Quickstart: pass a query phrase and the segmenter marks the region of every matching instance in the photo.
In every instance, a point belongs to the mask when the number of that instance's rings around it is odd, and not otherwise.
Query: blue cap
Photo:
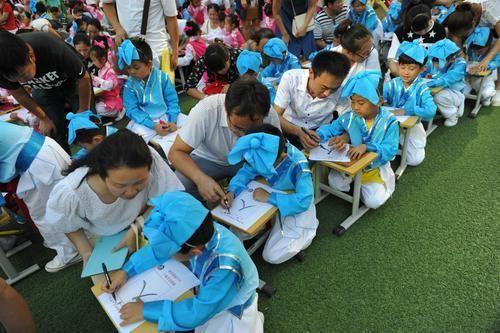
[[[239,55],[237,59],[236,66],[240,75],[241,76],[245,74],[250,70],[255,71],[253,72],[259,73],[262,62],[262,58],[260,53],[246,50],[243,50]]]
[[[265,133],[253,133],[239,138],[228,155],[228,162],[232,165],[237,164],[244,159],[248,163],[261,175],[267,178],[273,176],[276,172],[274,168],[274,164],[277,158],[279,146],[279,137],[277,136]]]
[[[273,38],[268,40],[268,41],[264,46],[263,50],[264,54],[272,58],[282,59],[283,60],[285,56],[283,53],[287,51],[287,45],[279,38]]]
[[[355,94],[359,95],[368,100],[374,105],[379,104],[380,97],[378,91],[378,85],[381,78],[381,72],[377,71],[363,71],[356,74],[350,78],[342,89],[341,97],[349,97]]]
[[[68,129],[68,144],[72,145],[76,137],[76,131],[83,129],[96,129],[100,127],[94,122],[91,118],[97,119],[100,123],[100,117],[90,111],[83,111],[85,112],[76,113],[70,112],[66,115],[66,119],[69,120]]]
[[[469,49],[472,45],[476,45],[482,47],[486,46],[487,43],[491,32],[489,27],[479,27],[475,28],[471,35],[466,39],[465,43]]]
[[[417,39],[412,42],[405,41],[401,43],[397,51],[396,58],[399,58],[400,55],[403,54],[411,58],[420,64],[424,64],[427,56],[427,52],[425,48],[420,44],[418,39]]]
[[[428,57],[438,59],[440,68],[444,66],[448,57],[457,53],[460,49],[454,42],[448,39],[443,39],[431,45],[428,50]]]
[[[138,60],[140,59],[139,54],[136,48],[130,40],[125,40],[118,49],[118,68],[123,70],[126,66],[131,65],[131,64],[133,60]]]
[[[397,2],[393,2],[389,7],[386,15],[388,15],[394,20],[396,20],[399,16],[401,11],[402,5],[401,3]]]

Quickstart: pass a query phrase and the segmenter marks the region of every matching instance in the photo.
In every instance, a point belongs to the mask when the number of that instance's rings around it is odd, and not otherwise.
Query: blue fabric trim
[[[235,316],[241,319],[243,312],[249,307],[250,307],[254,300],[256,296],[256,293],[253,293],[251,297],[243,304],[235,306],[227,310],[228,311]]]
[[[15,166],[18,171],[24,172],[28,170],[34,160],[41,149],[45,141],[45,136],[42,135],[35,131],[33,131],[29,140],[23,147],[17,158]]]

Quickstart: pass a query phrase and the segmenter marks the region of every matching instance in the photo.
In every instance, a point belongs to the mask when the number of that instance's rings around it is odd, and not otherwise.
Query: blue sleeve
[[[288,65],[289,70],[292,69],[300,69],[302,68],[300,63],[297,57],[293,56],[292,56],[290,60],[291,60],[289,66]]]
[[[273,65],[272,63],[270,64],[262,70],[261,75],[261,77],[265,78],[268,77],[274,77],[275,73],[274,63]]]
[[[258,176],[258,174],[252,167],[247,164],[249,163],[244,163],[243,168],[242,166],[231,180],[228,187],[228,191],[234,193],[235,197],[239,195],[243,191],[247,189],[247,184]]]
[[[230,270],[225,270],[219,269],[212,274],[206,284],[202,285],[198,294],[193,298],[183,300],[179,302],[165,301],[145,303],[143,309],[143,316],[146,320],[158,323],[158,329],[162,331],[184,331],[191,330],[202,325],[219,313],[227,309],[231,302],[237,294],[237,283],[238,279],[236,274]]]
[[[127,274],[129,278],[136,275],[141,273],[149,269],[162,264],[170,258],[166,257],[157,257],[153,251],[151,245],[147,245],[142,248],[136,252],[132,254],[132,255],[122,268]]]
[[[399,142],[399,124],[394,118],[391,123],[387,129],[382,142],[367,142],[366,145],[368,151],[377,153],[378,155],[377,159],[372,164],[383,165],[392,160],[396,156],[398,148]]]
[[[492,59],[488,65],[488,70],[494,70],[500,67],[500,54],[497,53],[493,59]]]
[[[311,172],[302,172],[302,173],[295,184],[295,192],[289,194],[272,192],[270,195],[268,201],[271,204],[275,206],[279,209],[281,216],[292,216],[306,211],[310,206],[311,202],[313,199],[313,184]]]
[[[441,74],[439,78],[434,79],[428,83],[428,87],[438,87],[449,88],[454,84],[463,80],[464,80],[466,73],[466,62],[459,62],[450,67],[445,73]]]
[[[176,123],[180,110],[177,92],[176,93],[175,88],[171,82],[170,79],[166,73],[162,72],[162,88],[164,100],[167,107],[167,111],[169,122]]]
[[[368,12],[367,18],[365,24],[366,28],[372,32],[377,28],[378,24],[377,16],[373,9],[372,10]],[[368,11],[369,9],[370,8],[365,9]]]
[[[417,116],[427,121],[431,119],[436,115],[437,107],[434,101],[434,99],[429,89],[426,87],[421,90],[419,95],[420,97],[420,104],[416,105],[416,97],[408,100],[404,107],[407,115]]]
[[[326,141],[332,137],[340,135],[346,132],[342,125],[342,121],[343,117],[341,116],[330,124],[326,124],[319,127],[316,132],[319,136],[322,142]]]
[[[139,108],[140,102],[136,95],[130,87],[128,82],[124,85],[123,96],[123,102],[127,117],[137,123],[143,125],[152,129],[154,128],[154,123],[151,119],[147,113]]]
[[[393,87],[392,80],[387,82],[383,85],[383,97],[384,101],[390,106],[394,106],[392,105]]]

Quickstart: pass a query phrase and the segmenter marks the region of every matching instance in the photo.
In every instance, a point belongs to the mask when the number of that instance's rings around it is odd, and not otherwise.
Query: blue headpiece
[[[445,66],[448,57],[457,53],[460,49],[454,42],[448,39],[444,39],[435,43],[429,47],[428,52],[428,57],[438,59],[440,68]]]
[[[465,43],[469,49],[472,45],[476,45],[482,47],[486,46],[487,43],[491,32],[489,28],[487,27],[479,27],[475,28],[471,35],[466,39]]]
[[[140,58],[139,54],[137,49],[130,40],[125,40],[118,49],[118,68],[121,69],[125,68],[127,66],[131,65],[132,61],[135,60],[139,60]]]
[[[359,95],[368,100],[374,105],[378,104],[380,99],[378,91],[378,85],[381,78],[381,73],[378,71],[363,71],[356,74],[350,78],[342,89],[341,97],[349,97],[355,94]]]
[[[228,156],[228,162],[232,165],[237,164],[244,159],[247,162],[261,175],[267,178],[273,176],[276,172],[274,168],[274,164],[277,158],[279,146],[279,137],[277,136],[265,133],[253,133],[239,138],[234,146]]]
[[[96,129],[100,127],[95,122],[90,119],[93,118],[100,124],[101,120],[99,116],[95,114],[90,111],[85,111],[79,113],[73,114],[75,113],[70,112],[66,115],[66,119],[69,120],[68,129],[68,144],[72,145],[76,137],[76,131],[83,129]]]
[[[417,39],[412,42],[405,41],[401,44],[400,45],[397,51],[396,58],[399,58],[400,55],[403,54],[411,58],[420,64],[423,65],[425,64],[425,60],[427,56],[427,52],[425,48],[419,43],[418,39]]]
[[[279,38],[272,38],[268,40],[268,41],[264,46],[263,50],[264,54],[272,58],[283,59],[284,59],[284,55],[283,53],[287,51],[287,45]]]
[[[262,58],[260,53],[244,50],[239,55],[237,59],[236,66],[240,75],[241,76],[251,70],[257,73],[259,73],[262,62]]]

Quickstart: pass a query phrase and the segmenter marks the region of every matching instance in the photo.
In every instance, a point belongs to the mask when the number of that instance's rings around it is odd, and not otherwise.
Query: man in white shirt
[[[263,123],[267,123],[279,128],[279,120],[277,115],[271,107],[268,90],[263,84],[253,79],[239,79],[231,85],[227,93],[209,96],[202,100],[190,111],[187,122],[181,129],[169,153],[168,158],[176,169],[176,173],[188,192],[195,194],[198,192],[204,200],[211,202],[217,202],[226,195],[217,181],[233,176],[242,165],[232,166],[228,164],[227,157],[236,140],[248,130]]]
[[[318,52],[313,60],[311,69],[298,69],[290,70],[284,73],[277,91],[274,103],[274,107],[280,118],[281,127],[286,137],[291,143],[299,148],[306,148],[310,149],[316,146],[319,139],[313,130],[324,124],[330,123],[333,119],[333,114],[336,109],[340,96],[339,88],[349,71],[350,65],[348,58],[340,53],[329,51]]]
[[[148,15],[146,35],[146,42],[150,45],[155,59],[159,59],[164,49],[168,47],[169,38],[172,52],[170,65],[173,70],[177,67],[179,38],[177,18],[177,10],[175,0],[151,0]],[[122,41],[128,37],[140,35],[145,0],[103,0],[103,10],[106,17],[116,33],[115,41],[118,46]]]

